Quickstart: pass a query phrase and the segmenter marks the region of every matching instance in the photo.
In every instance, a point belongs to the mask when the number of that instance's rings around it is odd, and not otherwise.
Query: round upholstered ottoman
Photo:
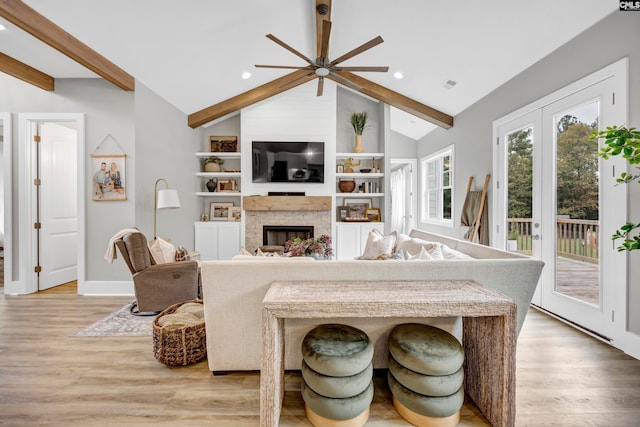
[[[302,341],[302,354],[304,360],[310,368],[319,373],[329,376],[350,376],[361,372],[371,363],[373,355],[373,345],[366,334],[360,330],[347,325],[333,324],[319,325],[309,332]]]
[[[401,365],[413,371],[427,375],[449,375],[458,371],[464,362],[464,351],[459,341],[452,335],[446,331],[432,326],[420,324],[402,324],[394,327],[389,335],[388,344],[389,351],[395,360]]]
[[[408,421],[419,427],[432,427],[455,426],[459,421],[461,408],[464,401],[463,378],[464,349],[456,338],[444,330],[423,324],[402,324],[393,328],[388,339],[389,357],[388,383],[393,396],[393,404],[399,414]]]
[[[412,424],[419,427],[453,427],[458,425],[460,418],[460,410],[464,401],[464,393],[462,388],[449,396],[441,396],[437,397],[421,395],[410,390],[398,383],[389,371],[387,380],[393,396],[393,405],[399,415]]]
[[[319,325],[309,332],[303,340],[302,347],[303,362],[302,367],[302,381],[301,390],[307,417],[312,424],[317,427],[331,426],[336,427],[362,427],[369,418],[369,407],[373,398],[372,366],[373,346],[368,337],[363,331],[346,325],[335,324]]]

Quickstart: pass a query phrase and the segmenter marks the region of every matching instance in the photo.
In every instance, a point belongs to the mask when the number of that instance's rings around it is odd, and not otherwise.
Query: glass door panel
[[[600,282],[600,267],[598,243],[600,239],[599,213],[600,207],[599,197],[600,179],[599,160],[597,156],[598,148],[598,141],[590,139],[591,132],[598,129],[599,111],[599,102],[595,101],[571,109],[554,116],[556,171],[555,176],[556,186],[555,269],[555,291],[571,298],[599,307],[601,301]]]
[[[528,255],[532,255],[533,180],[533,125],[528,125],[523,128],[511,132],[506,135],[507,151],[507,184],[508,182],[506,245],[507,250],[517,252]]]

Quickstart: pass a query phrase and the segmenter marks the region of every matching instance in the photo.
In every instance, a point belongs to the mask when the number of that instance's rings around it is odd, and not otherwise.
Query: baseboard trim
[[[109,296],[134,296],[134,287],[132,281],[86,281],[83,283],[78,283],[78,295]]]

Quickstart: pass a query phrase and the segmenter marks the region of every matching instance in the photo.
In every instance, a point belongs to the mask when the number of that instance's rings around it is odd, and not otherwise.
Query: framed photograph
[[[228,221],[240,221],[241,219],[241,207],[239,206],[233,206],[228,208]]]
[[[229,215],[229,208],[233,206],[233,202],[210,202],[210,208],[209,221],[228,221]]]
[[[337,165],[337,173],[344,173],[344,166],[342,165]]]
[[[344,198],[344,204],[348,209],[349,214],[348,217],[353,219],[360,218],[366,218],[366,209],[371,208],[372,206],[372,198]]]
[[[238,138],[237,136],[210,136],[210,152],[237,152],[238,150],[237,144]]]
[[[348,218],[349,214],[349,208],[346,206],[338,206],[337,209],[337,221],[344,221]]]
[[[100,155],[91,155],[92,161],[92,183],[90,187],[92,190],[92,200],[97,201],[120,201],[127,200],[126,194],[125,165],[126,154],[102,154]]]
[[[218,180],[217,183],[216,191],[219,192],[236,192],[238,191],[237,186],[237,182],[234,180]]]
[[[365,214],[368,219],[373,222],[380,222],[381,220],[381,213],[380,209],[376,208],[368,208],[365,210]]]

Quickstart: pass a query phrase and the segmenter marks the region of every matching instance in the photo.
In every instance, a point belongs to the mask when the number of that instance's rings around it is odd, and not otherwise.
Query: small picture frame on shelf
[[[371,208],[372,206],[372,198],[345,198],[344,204],[349,210],[348,218],[366,218],[366,209]]]
[[[233,202],[211,202],[210,205],[209,221],[228,221],[229,215],[229,208],[233,206]]]
[[[344,173],[344,165],[340,164],[341,165],[337,165],[337,173]]]
[[[233,206],[228,208],[228,221],[233,221],[237,222],[241,220],[241,207],[239,206]]]
[[[210,136],[210,152],[238,152],[237,148],[238,136]]]
[[[346,221],[346,220],[349,216],[349,207],[347,206],[338,206],[337,209],[337,221],[342,222]]]
[[[218,180],[216,190],[218,192],[237,192],[237,182],[234,180]]]
[[[372,222],[380,222],[381,220],[381,213],[380,209],[376,208],[367,208],[365,211],[365,216]]]

